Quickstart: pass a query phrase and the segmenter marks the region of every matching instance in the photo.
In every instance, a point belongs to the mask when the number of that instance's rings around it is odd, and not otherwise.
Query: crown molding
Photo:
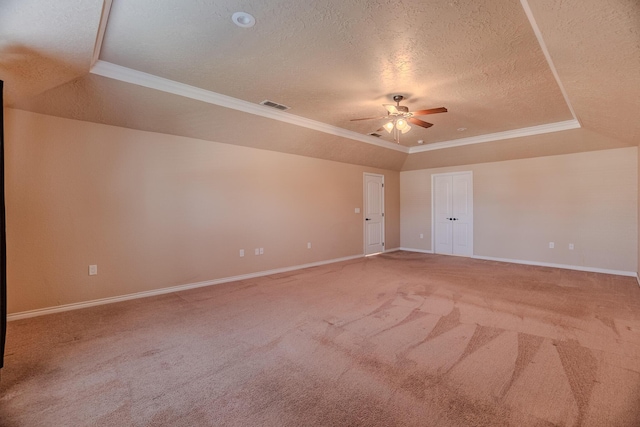
[[[91,69],[91,73],[124,82],[181,96],[211,104],[244,112],[299,126],[337,136],[350,139],[393,150],[408,153],[409,149],[404,146],[382,140],[317,121],[270,108],[262,105],[249,102],[157,76],[128,68],[104,61],[98,60]]]
[[[522,6],[549,66],[574,120],[572,120],[459,139],[432,143],[422,146],[407,147],[324,123],[285,112],[271,109],[267,107],[153,75],[104,61],[99,59],[109,16],[113,0],[104,0],[101,17],[91,62],[91,73],[124,82],[137,85],[244,112],[280,121],[337,136],[409,154],[467,145],[580,128],[581,126],[558,74],[527,0],[520,0]]]
[[[102,47],[103,42],[109,16],[112,5],[112,0],[104,0],[97,34],[93,52],[91,62],[91,68],[95,65],[99,59],[100,54]]]
[[[475,144],[528,136],[543,134],[579,128],[581,127],[578,121],[574,119],[566,121],[553,123],[518,129],[500,132],[453,140],[432,143],[422,146],[414,146],[409,149],[409,154],[435,150]]]
[[[501,132],[453,140],[432,143],[422,146],[407,147],[375,138],[324,123],[228,96],[132,69],[97,59],[90,73],[124,82],[220,106],[280,121],[337,136],[350,139],[409,154],[507,139],[541,134],[579,128],[581,127],[577,119]]]
[[[542,33],[539,28],[527,0],[520,0],[522,6],[543,53],[546,59],[552,73],[557,83],[567,105],[574,119],[579,122],[565,89],[561,81],[543,38]]]

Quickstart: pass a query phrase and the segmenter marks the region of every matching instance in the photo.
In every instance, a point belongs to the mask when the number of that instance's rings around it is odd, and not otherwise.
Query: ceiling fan
[[[404,95],[394,95],[393,98],[397,105],[389,104],[382,104],[387,110],[387,116],[353,119],[350,121],[372,120],[385,118],[390,120],[377,131],[385,130],[389,133],[394,132],[394,139],[398,144],[400,135],[408,132],[411,128],[410,123],[426,128],[433,126],[433,124],[416,118],[413,116],[421,116],[430,114],[443,113],[449,111],[443,107],[410,112],[406,106],[400,106],[400,102],[404,99]]]

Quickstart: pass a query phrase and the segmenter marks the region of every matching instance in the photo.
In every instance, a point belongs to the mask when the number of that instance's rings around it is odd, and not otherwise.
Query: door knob
[[[371,219],[369,218],[364,219],[367,221],[368,221]]]

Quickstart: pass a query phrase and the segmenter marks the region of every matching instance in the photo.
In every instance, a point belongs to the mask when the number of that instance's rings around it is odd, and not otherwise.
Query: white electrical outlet
[[[549,248],[553,249],[555,246],[554,242],[549,242]]]
[[[264,248],[259,248],[259,254],[262,255],[264,254]]]
[[[360,208],[355,208],[355,213],[358,214],[360,213]]]
[[[260,250],[261,249],[257,248],[255,250],[255,255],[260,255]]]
[[[569,245],[569,250],[574,250],[574,245],[575,244],[571,243]]]
[[[423,239],[424,238],[424,234],[422,232],[420,235],[420,239]]]
[[[96,275],[98,274],[97,269],[97,265],[89,265],[89,275]]]
[[[239,255],[240,257],[244,257],[245,255],[244,249],[240,249],[239,251]]]
[[[311,247],[311,242],[308,242],[307,245],[307,249],[311,249],[312,245]]]

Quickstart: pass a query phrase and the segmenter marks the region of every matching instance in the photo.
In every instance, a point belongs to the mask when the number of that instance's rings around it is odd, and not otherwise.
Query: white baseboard
[[[607,274],[626,276],[637,277],[637,273],[628,271],[606,269],[591,267],[570,265],[549,263],[541,262],[520,260],[481,256],[473,255],[471,258],[483,260],[503,262],[521,264],[539,266],[557,268],[574,270]]]
[[[216,285],[235,281],[244,280],[318,266],[361,258],[363,254],[351,256],[288,267],[206,281],[169,287],[119,296],[57,306],[9,314],[6,320],[11,321],[50,314],[102,305],[124,301],[148,297],[203,287]],[[549,267],[617,275],[635,277],[640,287],[640,278],[637,272],[633,272],[578,266],[499,258],[473,255],[471,258],[483,260]],[[385,250],[385,252],[404,251],[433,254],[433,251],[401,247]]]
[[[149,297],[197,288],[221,284],[235,281],[244,280],[276,274],[307,268],[340,262],[364,257],[363,253],[358,255],[351,256],[288,267],[229,277],[181,285],[117,296],[45,308],[9,314],[6,320],[11,321],[50,314],[80,309],[130,300]]]
[[[428,250],[409,248],[402,247],[398,249],[400,250],[414,252],[430,254],[433,254],[434,252],[430,250]]]

